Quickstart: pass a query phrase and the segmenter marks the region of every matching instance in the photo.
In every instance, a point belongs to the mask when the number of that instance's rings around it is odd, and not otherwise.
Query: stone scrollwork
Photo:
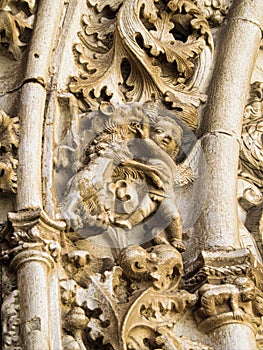
[[[13,1],[9,0],[4,0],[0,2],[0,35],[1,52],[11,59],[16,60],[21,60],[23,52],[23,48],[28,44],[30,35],[31,34],[34,15],[36,4],[36,0],[17,0]],[[7,51],[9,54],[8,56]]]
[[[11,192],[15,193],[17,188],[17,176],[16,172],[18,163],[17,156],[17,152],[19,140],[19,122],[17,117],[12,118],[7,115],[4,111],[0,110],[0,191],[5,192]]]
[[[139,102],[143,103],[150,100],[158,100],[175,110],[182,119],[188,122],[194,130],[197,126],[197,107],[205,97],[199,89],[204,80],[209,66],[212,49],[212,39],[209,26],[198,7],[192,1],[186,0],[157,1],[125,0],[111,1],[89,0],[86,13],[83,17],[83,31],[78,34],[82,42],[75,46],[79,62],[82,67],[82,75],[73,79],[69,87],[84,104],[83,109],[97,109],[102,101],[109,101],[113,103]]]

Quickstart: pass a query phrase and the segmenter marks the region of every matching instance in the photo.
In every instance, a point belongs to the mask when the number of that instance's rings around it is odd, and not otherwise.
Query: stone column
[[[196,228],[200,235],[201,248],[208,251],[221,251],[221,261],[227,272],[227,251],[242,248],[239,240],[237,206],[237,176],[242,120],[253,69],[262,36],[261,27],[263,15],[263,2],[259,0],[235,0],[232,6],[232,11],[229,15],[228,22],[222,31],[214,71],[209,89],[208,103],[204,113],[199,135],[202,141],[202,147],[206,158],[208,175],[206,180],[207,192],[206,201]],[[208,305],[207,316],[206,327],[211,326],[209,331],[216,349],[229,349],[233,350],[250,349],[257,349],[256,343],[251,324],[251,319],[239,318],[225,312],[221,315],[212,315]],[[227,306],[232,299],[234,293],[237,297],[238,291],[233,279],[227,286],[210,284],[206,285],[205,302],[211,297],[212,305],[217,293],[223,297],[224,293],[229,289],[229,297],[226,301]],[[219,283],[225,283],[222,279]]]
[[[256,286],[254,281],[261,281],[263,277],[263,271],[262,266],[255,259],[248,249],[239,249],[230,251],[218,251],[202,252],[200,262],[203,266],[193,278],[189,280],[187,288],[192,291],[199,287],[200,307],[196,310],[195,315],[199,330],[208,334],[214,349],[219,350],[229,349],[234,350],[257,350],[257,345],[255,336],[261,323],[261,319],[262,311],[259,304],[259,300],[262,300],[262,292]]]
[[[18,288],[19,292],[20,314],[22,343],[25,349],[43,350],[50,349],[61,350],[61,331],[60,323],[52,321],[53,315],[50,315],[51,308],[53,308],[55,318],[59,316],[58,302],[56,303],[51,298],[51,294],[53,299],[59,298],[59,292],[51,293],[52,283],[51,283],[53,271],[56,266],[56,262],[60,254],[60,247],[59,242],[60,234],[64,227],[64,223],[58,223],[50,220],[41,209],[21,211],[17,213],[9,213],[9,219],[12,223],[15,232],[11,235],[12,241],[16,245],[10,253],[15,255],[10,265],[17,273]]]
[[[24,81],[21,89],[20,108],[19,114],[20,123],[19,165],[18,170],[17,213],[10,213],[9,217],[14,229],[12,240],[15,245],[10,254],[14,256],[11,264],[17,275],[19,293],[21,322],[21,331],[23,348],[31,350],[61,349],[61,334],[59,302],[54,300],[59,298],[56,273],[56,262],[60,252],[60,235],[64,225],[53,221],[47,217],[43,210],[42,189],[42,175],[41,171],[43,126],[47,94],[50,82],[50,68],[63,15],[64,0],[40,0],[38,6],[34,28],[27,59],[27,64],[25,68]]]
[[[42,0],[39,3],[36,19],[25,71],[24,83],[21,90],[20,111],[19,110],[20,124],[19,165],[18,174],[17,210],[35,207],[42,207],[42,188],[41,184],[42,178],[41,172],[42,150],[42,143],[43,125],[47,93],[49,81],[50,65],[52,61],[52,56],[56,46],[56,39],[59,34],[59,26],[63,12],[64,1],[60,0],[55,1],[51,0]]]
[[[260,25],[263,17],[263,2],[259,0],[235,0],[232,11],[229,16],[228,22],[221,34],[221,40],[218,44],[218,52],[213,76],[208,90],[209,94],[206,110],[204,111],[203,120],[199,133],[202,140],[202,146],[206,158],[208,178],[206,179],[207,193],[206,202],[198,225],[201,232],[202,247],[206,249],[215,248],[240,248],[237,219],[237,174],[243,113],[247,98],[252,73],[259,47],[262,34]]]

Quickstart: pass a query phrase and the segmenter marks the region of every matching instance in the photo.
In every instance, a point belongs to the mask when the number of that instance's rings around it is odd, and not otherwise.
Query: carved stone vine
[[[35,8],[36,8],[36,0],[17,0],[13,1],[9,0],[3,0],[0,4],[0,34],[1,53],[11,59],[16,60],[20,60],[23,54],[24,48],[29,42],[33,24]]]
[[[111,103],[142,102],[153,100],[158,100],[175,110],[182,119],[188,122],[193,129],[197,127],[197,108],[200,102],[204,100],[204,96],[199,88],[205,78],[205,73],[210,63],[210,58],[212,47],[212,41],[209,26],[198,7],[191,1],[187,0],[155,1],[124,0],[110,1],[100,1],[92,0],[88,2],[87,13],[83,17],[83,31],[78,34],[82,42],[74,46],[83,71],[80,77],[75,77],[71,83],[70,88],[84,104],[81,109],[97,109],[102,101],[110,101]]]
[[[18,165],[17,154],[19,139],[19,122],[17,117],[10,118],[4,111],[0,110],[0,192],[11,192],[15,193],[17,188],[17,175],[16,171]]]

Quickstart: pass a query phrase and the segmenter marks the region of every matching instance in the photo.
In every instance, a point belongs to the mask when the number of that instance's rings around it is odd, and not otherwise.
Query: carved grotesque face
[[[181,142],[181,133],[182,133],[181,129],[175,122],[167,120],[161,120],[152,127],[151,126],[150,134],[150,138],[166,152],[171,156],[174,157],[176,156],[179,150]]]
[[[244,278],[240,277],[235,280],[235,283],[238,287],[240,291],[241,300],[244,302],[247,302],[253,300],[255,297],[256,296],[255,285],[252,281],[247,278]]]

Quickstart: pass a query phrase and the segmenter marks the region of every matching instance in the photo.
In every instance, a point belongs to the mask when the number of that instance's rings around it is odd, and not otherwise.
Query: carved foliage
[[[26,46],[29,41],[30,36],[33,22],[36,0],[17,0],[13,1],[9,0],[4,0],[0,2],[0,42],[3,50],[5,50],[11,54],[7,57],[17,60],[21,59],[23,52],[23,47]]]
[[[17,153],[19,138],[18,134],[19,132],[19,125],[17,117],[12,118],[7,115],[4,111],[0,110],[0,190],[3,192],[11,192],[15,193],[17,188],[17,176],[16,171],[18,163],[17,158]]]
[[[149,255],[148,261],[136,258],[136,252],[146,257],[150,253],[138,246],[123,249],[120,259],[120,266],[115,266],[111,269],[95,273],[91,271],[93,260],[86,251],[73,250],[66,254],[64,264],[66,272],[71,279],[61,281],[61,291],[63,306],[65,335],[63,339],[64,349],[96,349],[101,348],[118,350],[129,349],[137,350],[158,348],[163,349],[169,348],[184,349],[207,349],[188,339],[182,339],[177,336],[174,328],[176,324],[183,316],[184,312],[193,307],[197,300],[196,295],[183,291],[178,291],[177,287],[182,273],[182,260],[175,248],[164,246],[156,246],[151,259]],[[168,277],[172,270],[176,270],[178,274],[174,273]],[[160,283],[169,279],[171,283]],[[135,251],[135,257],[132,259],[132,251]],[[157,267],[154,271],[154,260]],[[171,249],[175,254],[171,257]],[[148,266],[152,273],[147,272]],[[172,258],[176,259],[172,265]]]
[[[243,122],[242,135],[242,141],[240,155],[240,174],[241,176],[250,180],[256,185],[263,188],[263,161],[262,163],[263,155],[263,145],[262,141],[263,129],[263,83],[259,82],[254,82],[251,86],[250,97],[247,105],[245,109]]]
[[[59,242],[60,234],[65,226],[63,222],[56,222],[48,218],[48,217],[39,207],[38,209],[24,210],[17,213],[9,213],[8,217],[12,224],[13,228],[8,233],[5,238],[9,245],[9,249],[2,251],[1,254],[5,259],[15,256],[20,252],[26,252],[27,249],[37,250],[45,252],[51,255],[56,262],[60,257],[60,252],[61,248]]]
[[[129,310],[124,321],[122,333],[124,349],[130,349],[134,350],[159,348],[161,349],[172,348],[180,349],[184,342],[184,341],[177,336],[174,328],[175,324],[182,318],[183,312],[187,312],[187,308],[191,308],[196,302],[196,296],[184,291],[179,291],[171,293],[158,293],[151,289],[148,289],[138,297]]]
[[[202,51],[206,48],[207,54],[211,49],[211,36],[208,25],[198,8],[190,0],[152,1],[130,0],[109,2],[91,0],[88,5],[87,14],[83,18],[83,32],[79,33],[81,43],[76,45],[75,49],[79,55],[79,62],[82,66],[82,77],[75,77],[70,86],[71,91],[82,95],[84,100],[91,109],[97,109],[101,101],[109,100],[114,103],[135,102],[139,101],[143,102],[154,99],[159,99],[176,109],[183,119],[188,121],[192,129],[197,126],[197,114],[195,109],[203,97],[198,90],[199,85],[204,77],[200,72],[209,66],[209,54],[202,56]]]
[[[229,8],[233,1],[234,0],[196,0],[194,1],[202,11],[205,17],[213,27],[216,27],[222,24],[228,12]]]
[[[4,299],[2,304],[1,311],[2,328],[3,342],[3,350],[13,349],[20,350],[22,349],[20,341],[21,341],[19,333],[20,328],[19,305],[19,294],[18,290],[14,290]]]

